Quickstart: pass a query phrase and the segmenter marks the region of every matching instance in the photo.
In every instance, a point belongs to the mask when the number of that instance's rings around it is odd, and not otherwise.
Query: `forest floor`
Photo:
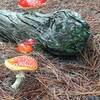
[[[75,11],[81,14],[81,15],[91,27],[91,33],[92,33],[88,42],[88,46],[84,52],[77,57],[63,59],[60,57],[55,57],[51,55],[44,52],[45,51],[38,53],[34,51],[33,53],[29,54],[30,55],[35,57],[39,63],[39,69],[34,74],[32,73],[26,73],[26,77],[25,81],[21,87],[17,91],[11,90],[10,85],[14,82],[16,73],[9,70],[9,69],[5,68],[4,63],[5,59],[19,55],[21,55],[19,53],[15,52],[15,45],[11,43],[8,43],[8,44],[0,42],[0,100],[91,100],[94,98],[91,99],[91,96],[100,96],[100,0],[48,0],[47,4],[44,8],[40,9],[45,13],[54,11],[60,9],[70,9]],[[5,9],[15,11],[20,11],[20,10],[17,5],[17,0],[0,0],[0,9]],[[100,98],[96,99],[99,100]]]

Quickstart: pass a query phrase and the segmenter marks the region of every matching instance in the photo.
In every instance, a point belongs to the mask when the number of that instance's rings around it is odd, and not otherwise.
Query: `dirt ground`
[[[20,54],[15,52],[12,44],[5,44],[0,43],[0,94],[0,100],[96,100],[96,99],[88,99],[87,97],[91,98],[90,95],[96,96],[100,95],[100,72],[99,74],[100,66],[100,0],[47,0],[47,4],[44,8],[40,9],[45,12],[50,12],[54,11],[58,9],[64,9],[64,8],[73,10],[81,14],[84,19],[88,22],[91,28],[91,33],[95,34],[93,36],[94,40],[91,40],[96,44],[96,48],[91,52],[91,50],[86,50],[82,56],[83,57],[78,57],[66,59],[63,59],[42,53],[37,53],[29,54],[33,56],[38,60],[40,68],[39,69],[35,74],[31,73],[26,73],[26,79],[20,90],[16,91],[14,91],[9,87],[14,80],[15,79],[14,77],[15,73],[8,70],[9,69],[4,68],[4,66],[2,63],[6,58],[15,56]],[[17,0],[0,0],[0,9],[5,9],[15,11],[20,11],[19,7],[17,5]]]

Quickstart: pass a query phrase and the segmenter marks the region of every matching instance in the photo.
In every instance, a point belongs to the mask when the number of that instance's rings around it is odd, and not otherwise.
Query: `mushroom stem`
[[[25,77],[25,76],[24,72],[20,72],[16,75],[16,79],[14,83],[12,84],[14,85],[11,85],[12,88],[16,90],[17,89],[18,89]]]

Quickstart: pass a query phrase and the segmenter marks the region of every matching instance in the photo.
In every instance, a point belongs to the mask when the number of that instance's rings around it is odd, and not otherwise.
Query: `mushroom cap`
[[[29,56],[23,55],[24,56],[19,56],[5,60],[5,66],[11,70],[16,71],[35,71],[37,68],[37,62],[34,58]]]
[[[35,46],[37,43],[36,39],[32,38],[34,39],[27,39],[22,41],[21,43],[23,43],[25,45]]]
[[[29,53],[33,51],[32,45],[25,44],[23,43],[19,43],[15,49],[17,52],[24,53],[24,54]]]
[[[20,8],[25,9],[37,9],[44,6],[46,4],[46,0],[19,0],[18,5]]]

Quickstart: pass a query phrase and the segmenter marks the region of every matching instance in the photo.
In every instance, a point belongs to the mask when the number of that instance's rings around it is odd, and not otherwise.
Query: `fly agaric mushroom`
[[[33,46],[37,44],[37,43],[36,39],[32,38],[34,39],[27,39],[21,42],[22,43],[25,45],[28,45]]]
[[[23,43],[19,43],[15,49],[17,52],[24,53],[24,54],[32,52],[33,48],[32,49],[32,45],[25,44]]]
[[[5,66],[9,69],[13,71],[17,71],[20,72],[16,75],[16,79],[14,83],[12,84],[14,85],[11,85],[12,88],[16,90],[17,88],[18,90],[18,88],[22,82],[25,77],[24,71],[33,71],[33,72],[38,68],[37,65],[37,61],[32,57],[24,55],[25,56],[19,56],[5,60]]]
[[[19,0],[18,5],[19,7],[25,10],[28,9],[34,9],[34,10],[38,9],[42,7],[46,4],[46,0]]]

